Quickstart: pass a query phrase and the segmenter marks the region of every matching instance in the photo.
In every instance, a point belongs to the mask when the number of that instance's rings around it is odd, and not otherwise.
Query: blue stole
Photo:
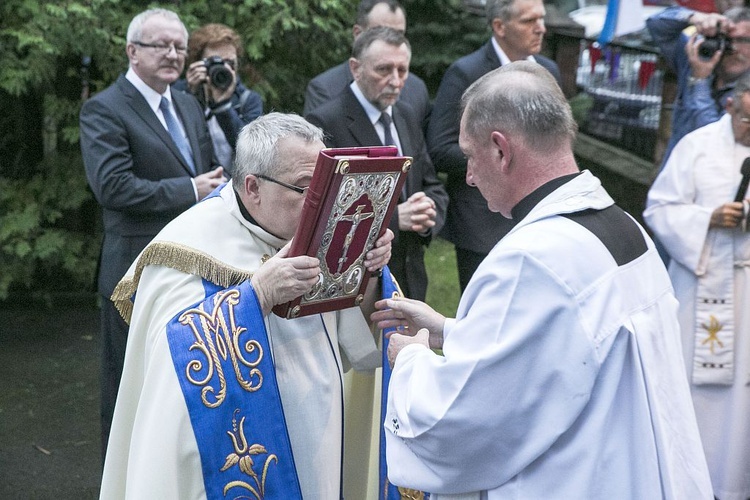
[[[382,389],[381,393],[380,432],[379,475],[379,500],[414,500],[429,499],[431,494],[412,489],[397,487],[389,482],[387,476],[386,449],[385,433],[383,423],[385,422],[389,381],[392,371],[387,356],[387,352],[389,341],[384,335],[396,330],[392,328],[383,329],[382,346]],[[383,270],[381,291],[383,299],[395,297],[404,297],[397,282],[386,265]]]
[[[205,281],[206,299],[176,315],[167,326],[167,335],[173,362],[184,395],[200,455],[207,499],[241,498],[246,499],[298,499],[302,498],[275,375],[275,371],[263,318],[257,298],[249,281],[224,290]]]

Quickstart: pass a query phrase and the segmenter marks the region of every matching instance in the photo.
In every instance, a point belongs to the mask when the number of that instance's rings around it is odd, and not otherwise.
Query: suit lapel
[[[344,95],[344,107],[348,121],[348,129],[358,146],[376,146],[383,145],[366,113],[354,95],[350,88],[346,87]]]
[[[415,146],[410,133],[410,128],[397,102],[392,108],[393,121],[397,131],[403,155],[408,156],[415,156]],[[407,175],[405,188],[407,193],[412,193],[416,192],[413,185],[415,176],[411,175]]]
[[[179,162],[188,174],[192,175],[180,152],[171,137],[145,99],[137,89],[122,75],[118,79],[118,84],[123,94],[127,99],[130,106],[138,117],[145,122],[148,127],[154,132],[174,155]],[[191,138],[191,148],[194,142]]]
[[[406,155],[413,156],[415,146],[413,143],[410,132],[410,128],[401,110],[397,105],[392,106],[392,118],[397,131],[399,140],[403,154]]]
[[[491,40],[485,44],[485,60],[488,68],[488,72],[497,68],[501,66],[501,62],[495,50]]]

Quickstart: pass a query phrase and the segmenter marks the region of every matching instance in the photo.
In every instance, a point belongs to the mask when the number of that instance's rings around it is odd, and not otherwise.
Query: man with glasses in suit
[[[201,107],[194,97],[179,91],[171,92],[169,85],[178,79],[184,67],[188,37],[187,31],[175,12],[163,9],[150,9],[136,16],[128,27],[126,51],[130,67],[115,83],[86,102],[81,109],[80,118],[81,149],[88,182],[102,209],[104,232],[98,275],[98,291],[101,296],[102,359],[101,388],[102,450],[106,449],[112,417],[122,371],[128,328],[109,300],[117,283],[146,244],[173,218],[204,197],[225,180],[222,167],[214,168],[213,148]]]

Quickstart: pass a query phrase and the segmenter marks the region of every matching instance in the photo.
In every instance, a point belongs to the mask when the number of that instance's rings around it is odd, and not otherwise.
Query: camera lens
[[[213,66],[208,69],[208,74],[212,85],[213,85],[219,89],[224,90],[228,88],[231,85],[233,77],[231,71],[222,64]]]
[[[233,79],[232,72],[226,67],[225,62],[220,56],[211,56],[203,61],[206,67],[209,80],[212,85],[221,90],[225,90],[230,87]]]
[[[698,56],[704,59],[708,59],[712,58],[717,51],[723,50],[726,42],[726,38],[721,35],[713,37],[706,37],[698,49]]]

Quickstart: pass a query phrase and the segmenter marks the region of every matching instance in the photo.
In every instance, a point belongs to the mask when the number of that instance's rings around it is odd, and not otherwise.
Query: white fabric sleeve
[[[130,328],[123,375],[114,416],[102,485],[102,497],[131,499],[150,498],[196,498],[205,494],[202,475],[191,473],[200,470],[200,459],[187,408],[174,367],[166,335],[166,324],[180,311],[205,297],[201,279],[166,267],[148,265],[143,272],[137,294]]]
[[[574,298],[543,264],[520,253],[508,254],[497,252],[487,257],[492,260],[473,281],[482,281],[481,286],[470,287],[469,294],[443,347],[444,358],[426,349],[404,349],[400,354],[391,377],[385,423],[389,474],[392,483],[431,492],[452,494],[492,489],[508,481],[543,453],[570,427],[587,403],[600,366]]]
[[[443,339],[445,339],[450,333],[454,327],[457,321],[453,318],[446,318],[444,323],[443,330]]]
[[[665,167],[657,177],[648,192],[646,209],[643,214],[646,222],[656,234],[672,259],[694,272],[698,269],[707,235],[713,209],[697,204],[695,200],[697,195],[696,168],[705,168],[705,165],[697,165],[705,149],[699,150],[700,145],[688,138],[679,142],[670,155]]]

